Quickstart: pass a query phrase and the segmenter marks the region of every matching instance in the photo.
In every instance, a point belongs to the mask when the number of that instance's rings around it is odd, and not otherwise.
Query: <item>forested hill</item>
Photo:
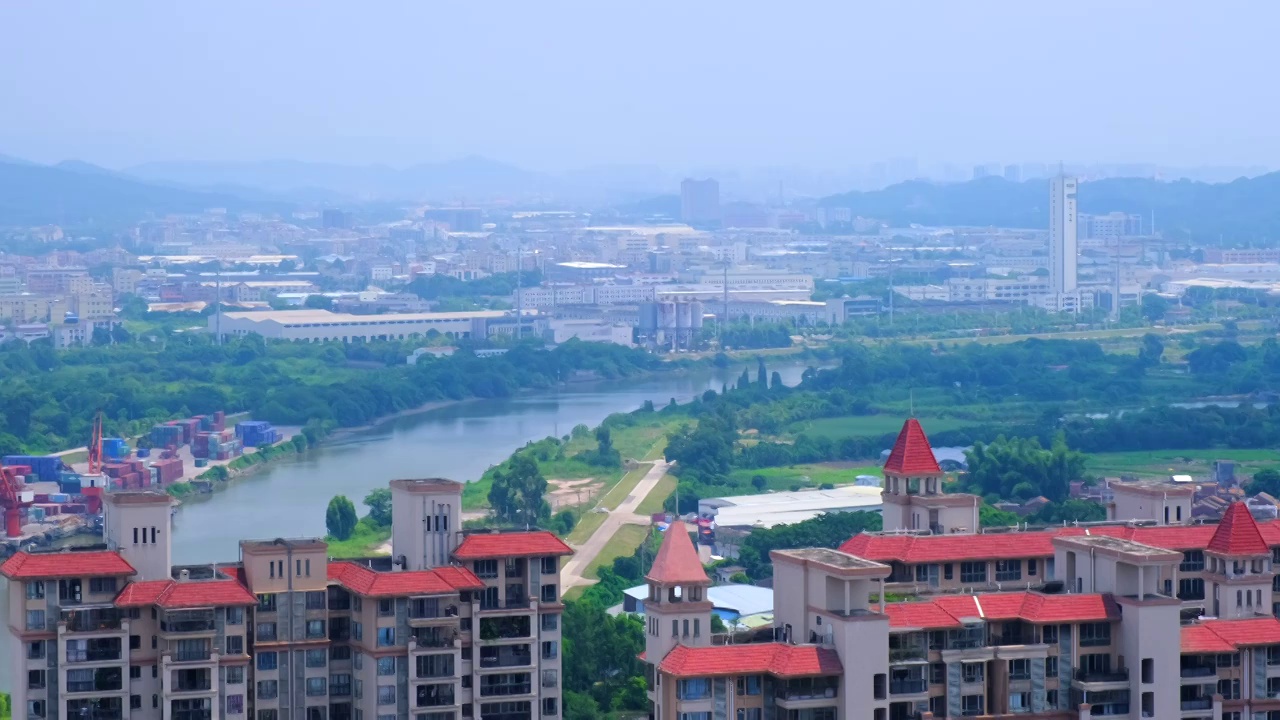
[[[290,209],[288,205],[251,199],[225,193],[206,192],[141,181],[84,163],[66,163],[57,167],[0,161],[0,227],[48,224],[57,224],[72,228],[110,228],[134,223],[150,214],[198,213],[211,208],[265,212],[284,212]]]
[[[1136,178],[1110,179],[1081,183],[1079,191],[1079,211],[1101,215],[1114,211],[1141,214],[1146,222],[1154,211],[1156,229],[1169,237],[1186,238],[1209,243],[1218,241],[1260,243],[1280,241],[1280,172],[1252,178],[1242,178],[1229,183],[1213,184],[1186,181],[1168,182]],[[1047,228],[1048,218],[1048,180],[1038,180],[1015,183],[994,176],[963,183],[939,184],[921,181],[904,182],[878,191],[844,193],[822,199],[822,207],[849,207],[855,215],[881,219],[901,227],[910,224]]]

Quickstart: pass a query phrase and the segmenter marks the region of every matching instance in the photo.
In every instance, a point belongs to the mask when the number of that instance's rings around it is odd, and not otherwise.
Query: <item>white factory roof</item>
[[[370,325],[411,322],[426,322],[446,320],[493,319],[508,316],[509,311],[479,311],[432,313],[403,313],[368,315],[337,313],[319,309],[303,309],[299,310],[278,310],[237,313],[225,313],[223,317],[232,319],[263,322],[272,321],[287,325],[310,324],[345,324]],[[534,315],[538,313],[534,310],[524,310],[525,315]]]
[[[587,232],[630,233],[638,235],[683,234],[698,234],[702,232],[688,225],[680,224],[664,225],[618,226],[593,226],[580,229]]]
[[[879,512],[881,508],[881,487],[849,485],[827,490],[811,490],[704,499],[699,502],[699,512],[713,514],[716,525],[726,527],[760,527],[769,528],[783,524],[791,524],[814,518],[826,512],[863,511]]]
[[[728,584],[713,586],[707,589],[707,598],[712,604],[714,609],[731,611],[742,616],[771,612],[774,606],[774,595],[772,589],[745,584]],[[648,585],[640,585],[624,590],[626,595],[640,602],[647,601],[649,593]]]
[[[582,261],[569,261],[556,264],[561,267],[576,269],[626,269],[627,266],[623,265],[609,263]]]

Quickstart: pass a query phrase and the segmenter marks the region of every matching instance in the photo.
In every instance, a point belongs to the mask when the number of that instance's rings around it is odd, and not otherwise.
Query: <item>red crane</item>
[[[18,476],[14,468],[8,467],[0,467],[0,505],[3,509],[6,535],[11,538],[21,537],[22,523],[22,509],[32,504],[33,498],[32,494],[22,489],[22,483],[17,480]]]
[[[88,447],[88,474],[93,475],[99,475],[102,471],[102,439],[103,435],[102,424],[102,413],[100,410],[95,416],[92,433],[91,441]]]

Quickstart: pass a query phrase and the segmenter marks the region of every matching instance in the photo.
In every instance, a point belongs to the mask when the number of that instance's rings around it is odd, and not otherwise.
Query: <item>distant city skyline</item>
[[[17,3],[0,6],[0,66],[22,70],[0,74],[6,112],[0,115],[0,151],[46,163],[73,157],[112,168],[163,160],[233,161],[271,159],[406,165],[475,154],[545,171],[618,164],[648,164],[705,177],[702,168],[787,166],[818,170],[870,164],[884,157],[917,157],[922,166],[1056,158],[1168,165],[1280,166],[1280,139],[1268,124],[1277,104],[1268,92],[1271,37],[1280,7],[1257,3],[1223,6],[1089,0],[1071,4],[819,3],[786,8],[758,1],[727,5],[660,2],[634,6],[580,2],[504,6],[498,17],[484,5],[394,2],[358,7],[331,1],[296,7],[232,0],[215,6],[147,0],[119,5],[70,0],[68,4]]]

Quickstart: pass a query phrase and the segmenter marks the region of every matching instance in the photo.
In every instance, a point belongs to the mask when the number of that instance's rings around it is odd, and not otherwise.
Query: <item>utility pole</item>
[[[215,314],[215,332],[216,344],[220,346],[223,342],[221,330],[222,308],[222,264],[220,259],[217,264],[216,283]]]

